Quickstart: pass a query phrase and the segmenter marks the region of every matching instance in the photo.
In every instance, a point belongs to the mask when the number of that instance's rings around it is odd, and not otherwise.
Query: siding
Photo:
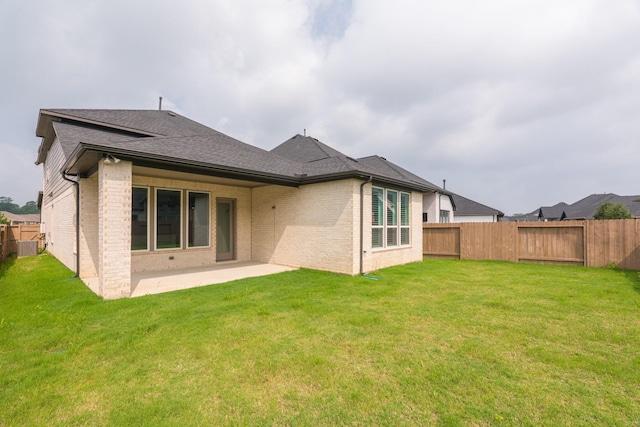
[[[44,176],[43,183],[42,228],[46,236],[47,250],[69,268],[75,271],[76,267],[75,210],[75,192],[72,184],[62,178],[60,171],[66,159],[63,154],[60,144],[56,137],[49,151],[43,166]]]

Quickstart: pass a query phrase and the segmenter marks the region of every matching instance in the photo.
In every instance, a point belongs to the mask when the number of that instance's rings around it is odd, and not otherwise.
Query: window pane
[[[387,228],[387,246],[397,246],[398,230],[397,226],[392,228]]]
[[[383,189],[377,188],[372,188],[372,226],[383,226]]]
[[[410,225],[409,218],[409,194],[405,193],[401,193],[401,224],[402,226],[406,226]]]
[[[131,229],[131,250],[148,250],[148,188],[133,188],[132,190],[132,211],[131,216],[132,220]]]
[[[372,231],[372,247],[374,248],[378,248],[383,247],[383,229],[381,228],[373,228]]]
[[[156,233],[156,247],[160,249],[171,248],[181,248],[181,192],[172,190],[157,190],[156,197],[156,222],[157,226]]]
[[[210,213],[209,193],[203,193],[189,192],[189,199],[188,203],[189,209],[188,213],[189,217],[188,232],[188,247],[196,247],[209,246],[210,233],[209,228]]]
[[[397,226],[397,209],[398,193],[395,191],[387,190],[387,226]]]
[[[406,245],[410,244],[410,228],[406,227],[402,227],[401,230],[401,237],[400,235],[401,241],[401,245]]]
[[[449,223],[449,211],[447,210],[440,210],[440,223]]]

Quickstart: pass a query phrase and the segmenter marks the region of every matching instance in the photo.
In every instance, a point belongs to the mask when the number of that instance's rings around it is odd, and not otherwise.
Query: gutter
[[[364,245],[363,241],[364,227],[364,217],[363,206],[364,190],[364,186],[368,183],[372,182],[373,178],[372,176],[369,176],[367,180],[362,182],[360,186],[360,260],[359,258],[360,266],[360,275],[364,276],[363,265]]]
[[[76,197],[76,219],[75,223],[76,233],[76,270],[74,278],[79,278],[80,264],[80,248],[79,250],[80,242],[79,230],[80,212],[80,201],[79,180],[73,180],[67,177],[65,170],[62,170],[61,173],[63,179],[67,181],[72,183],[75,187]]]

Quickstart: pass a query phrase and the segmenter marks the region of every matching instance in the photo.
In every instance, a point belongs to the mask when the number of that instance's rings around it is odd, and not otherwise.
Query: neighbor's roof
[[[636,195],[628,196],[621,196],[611,193],[606,193],[602,194],[592,194],[568,206],[567,215],[570,218],[581,218],[592,219],[598,207],[604,203],[607,202],[615,204],[621,204],[627,206],[634,217],[640,217],[640,203],[638,199],[640,196]]]
[[[381,157],[373,156],[357,159],[349,157],[313,138],[297,135],[270,151],[247,144],[170,111],[134,110],[99,110],[48,109],[41,110],[35,135],[43,137],[36,164],[44,162],[49,149],[55,138],[59,139],[66,161],[64,169],[68,174],[81,176],[94,170],[98,160],[108,154],[133,161],[136,165],[162,167],[171,169],[219,175],[287,185],[295,185],[351,177],[372,177],[376,180],[423,191],[438,191],[449,194],[442,189]]]
[[[484,216],[489,215],[495,215],[499,217],[505,216],[502,212],[498,210],[459,195],[460,194],[452,193],[452,197],[455,203],[456,207],[455,216],[462,216],[466,215],[471,216],[476,215],[480,215]]]
[[[0,211],[7,219],[13,223],[40,223],[40,214],[17,214],[5,211]]]

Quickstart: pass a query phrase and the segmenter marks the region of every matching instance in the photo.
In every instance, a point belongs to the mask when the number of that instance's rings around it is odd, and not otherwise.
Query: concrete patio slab
[[[172,291],[227,282],[245,278],[263,276],[298,269],[293,267],[255,262],[251,261],[245,262],[230,261],[216,264],[215,266],[136,273],[132,273],[131,277],[132,283],[132,290],[131,297],[135,297]],[[84,281],[94,292],[98,291],[97,278]]]

